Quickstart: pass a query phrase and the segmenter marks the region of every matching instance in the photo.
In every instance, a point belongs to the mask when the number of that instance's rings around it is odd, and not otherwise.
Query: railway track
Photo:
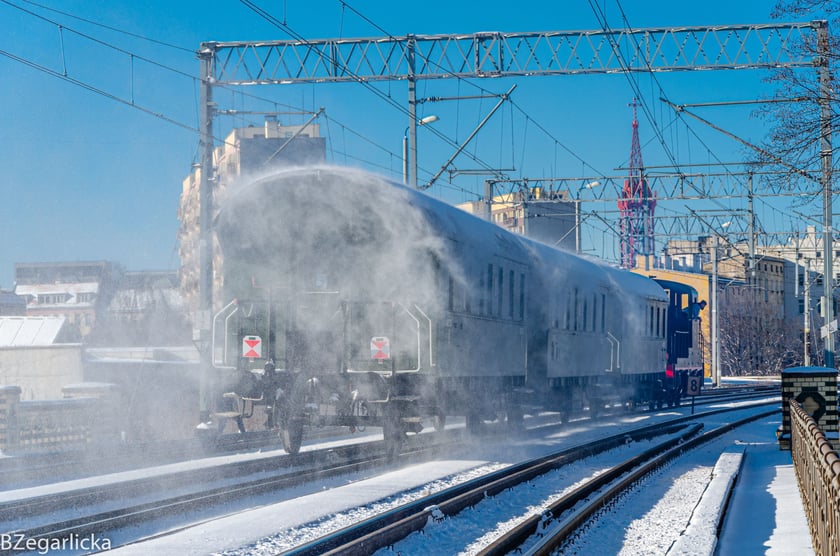
[[[224,512],[236,511],[230,500],[239,500],[244,504],[238,509],[248,509],[248,497],[262,494],[359,470],[381,466],[388,462],[383,441],[374,441],[319,450],[306,451],[294,456],[278,453],[246,461],[233,461],[208,467],[155,475],[150,477],[99,484],[61,493],[58,497],[55,492],[0,504],[0,515],[13,516],[26,526],[7,528],[28,538],[59,538],[95,534],[102,535],[123,528],[173,515],[184,516],[215,506],[224,507]],[[433,435],[413,435],[408,438],[400,462],[414,462],[463,442],[463,429],[456,429]],[[688,417],[683,417],[613,437],[601,443],[568,451],[582,457],[596,453],[600,446],[626,442],[632,438],[649,436],[666,427],[682,426],[688,420],[725,411],[720,409]],[[561,425],[548,423],[521,434],[539,436]],[[543,465],[556,467],[573,456],[564,454],[561,459]],[[376,522],[372,529],[383,529],[382,522]],[[521,477],[536,473],[522,469]],[[122,500],[138,500],[126,506]],[[323,553],[323,546],[310,553]],[[178,528],[167,527],[167,535]],[[73,519],[65,517],[68,512],[74,513]],[[767,392],[755,394],[766,398]],[[426,506],[437,503],[426,500]],[[183,527],[189,527],[185,519]]]
[[[106,484],[101,484],[60,493],[50,493],[0,504],[0,515],[13,516],[22,522],[34,524],[8,531],[20,537],[30,539],[55,539],[104,535],[113,531],[170,516],[202,512],[213,506],[224,507],[224,512],[235,510],[232,500],[246,500],[250,497],[360,470],[383,465],[389,461],[383,441],[379,441],[301,453],[295,456],[281,455],[270,456],[256,461],[228,463],[203,469],[187,470]],[[442,448],[439,443],[432,443],[417,437],[400,457],[420,459]],[[184,484],[194,485],[195,489],[189,492],[166,496],[161,493],[183,491]],[[456,442],[461,433],[454,431],[448,442]],[[127,505],[120,501],[128,499],[139,502]],[[71,518],[62,517],[69,513],[79,516]],[[110,509],[101,509],[110,504],[115,506]],[[150,497],[151,501],[139,501]]]
[[[464,483],[338,531],[286,552],[294,556],[370,554],[395,543],[433,523],[447,518],[456,519],[459,512],[501,492],[532,480],[538,476],[580,459],[596,455],[630,442],[674,432],[674,428],[683,428],[682,432],[604,472],[558,500],[545,511],[528,518],[483,550],[482,555],[518,553],[524,550],[534,550],[533,554],[546,554],[559,545],[598,510],[655,469],[688,450],[713,439],[745,423],[777,412],[776,402],[765,402],[757,405],[774,405],[769,409],[699,435],[700,426],[687,424],[693,420],[742,409],[717,409],[622,433],[584,446],[580,446],[516,465]],[[541,533],[540,541],[524,546],[539,528]],[[561,516],[561,520],[546,519],[550,516]]]
[[[225,435],[212,448],[196,439],[127,445],[94,447],[90,450],[39,454],[24,454],[0,459],[0,485],[21,487],[136,469],[148,466],[169,464],[226,454],[246,453],[266,449],[279,448],[279,437],[268,432],[255,432],[243,437],[239,435]],[[697,406],[729,401],[735,397],[745,400],[763,397],[780,391],[779,387],[745,386],[704,391],[694,400]],[[587,412],[572,416],[578,419],[589,417]],[[683,400],[682,406],[690,405],[690,400]]]

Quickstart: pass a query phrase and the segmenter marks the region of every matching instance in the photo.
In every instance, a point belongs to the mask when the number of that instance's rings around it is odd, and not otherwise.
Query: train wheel
[[[302,441],[303,429],[303,422],[297,419],[293,419],[281,426],[280,431],[280,435],[285,451],[290,454],[294,455],[299,453]]]

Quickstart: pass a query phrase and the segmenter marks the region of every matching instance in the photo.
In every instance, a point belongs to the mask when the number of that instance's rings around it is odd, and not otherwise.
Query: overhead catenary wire
[[[564,150],[583,163],[594,171],[599,172],[584,160],[580,155],[574,152],[566,145],[561,142],[555,137],[543,126],[532,117],[528,113],[521,105],[518,105],[511,96],[508,100],[526,119],[526,123],[530,121],[534,122],[541,131]],[[394,35],[376,23],[357,9],[344,0],[338,0],[343,8],[347,8],[382,34],[393,40],[399,40]],[[464,83],[476,89],[486,96],[500,97],[500,95],[473,82],[460,76],[455,76],[459,84]],[[424,62],[432,67],[441,67],[439,63],[424,57]],[[418,103],[433,101],[446,100],[439,98],[432,98],[428,99],[419,99]],[[459,94],[455,100],[478,98],[482,97],[468,96],[464,96]],[[511,118],[511,131],[513,131],[513,121]],[[434,133],[438,130],[431,130]]]
[[[162,46],[183,51],[191,54],[194,53],[194,49],[181,46],[142,35],[111,26],[86,18],[42,4],[28,0],[19,0],[29,5],[89,24],[95,26]],[[22,9],[9,1],[3,0],[5,4]]]
[[[558,139],[534,118],[519,104],[510,96],[508,100],[512,107],[522,114],[525,119],[525,127],[527,131],[528,122],[533,122],[539,130],[543,133],[556,145],[582,163],[584,168],[591,168],[596,174],[606,175],[601,171],[595,168],[569,147]],[[458,96],[451,100],[456,100],[491,97],[499,97],[500,95],[460,76],[456,76],[459,89]],[[350,10],[377,30],[393,40],[398,40],[395,36],[377,24],[358,10],[343,0],[339,0],[342,7]],[[459,88],[462,82],[476,89],[482,94],[478,96],[462,95]],[[424,99],[418,99],[418,103],[433,101],[447,100],[446,98],[435,97]],[[425,58],[423,62],[432,67],[441,67],[438,62]],[[511,111],[511,137],[513,140],[514,126],[513,115]],[[521,168],[523,168],[526,151],[523,147]],[[511,153],[515,152],[515,144],[511,145]],[[473,155],[477,150],[477,146],[474,146]],[[433,134],[438,130],[432,130]]]
[[[265,10],[251,0],[240,0],[241,3],[271,24],[290,35],[294,39],[308,46],[309,41],[302,35],[297,32],[290,26],[284,22],[282,22]],[[356,82],[360,84],[376,96],[385,101],[400,112],[407,116],[409,113],[408,109],[394,99],[389,95],[383,92],[345,67],[344,69],[347,74],[354,78]],[[457,144],[436,129],[432,129],[432,132],[452,146],[457,148]],[[339,61],[330,57],[330,62],[336,65],[340,65]],[[476,162],[483,163],[477,159]]]
[[[104,97],[135,109],[191,132],[198,133],[198,125],[189,125],[175,118],[137,103],[134,97],[133,82],[130,96],[125,98],[73,77],[63,64],[61,72],[18,55],[5,51],[0,51],[0,55]],[[99,38],[37,13],[8,0],[0,0],[0,2],[27,15],[57,28],[62,38],[64,32],[69,32],[93,43],[116,52],[127,57],[132,64],[134,60],[138,60],[179,76],[190,79],[194,85],[194,96],[198,97],[197,87],[200,80],[195,75],[118,46]],[[96,26],[180,51],[194,54],[195,50],[132,33],[63,11],[54,9],[28,0],[22,0],[28,4],[40,8]],[[236,88],[223,85],[219,87],[234,94],[271,104],[276,108],[281,107],[297,110],[302,114],[313,114],[298,107],[248,93]],[[227,139],[223,136],[215,136],[213,140],[224,145]],[[199,120],[198,107],[196,103],[195,122]],[[357,159],[373,166],[377,165],[367,160]],[[66,57],[62,51],[62,60]]]

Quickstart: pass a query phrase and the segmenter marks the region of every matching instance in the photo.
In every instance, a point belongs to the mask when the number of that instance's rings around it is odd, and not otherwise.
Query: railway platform
[[[688,528],[679,541],[669,550],[668,555],[702,554],[723,556],[782,555],[810,556],[814,554],[808,523],[790,452],[779,449],[777,441],[762,443],[739,444],[724,452],[718,460],[712,479],[694,513]],[[773,438],[770,430],[767,438]]]

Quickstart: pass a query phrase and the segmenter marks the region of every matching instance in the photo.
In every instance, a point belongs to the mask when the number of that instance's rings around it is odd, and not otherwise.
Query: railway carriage
[[[517,427],[528,405],[569,411],[586,405],[594,411],[615,397],[632,404],[661,400],[665,366],[666,294],[652,280],[520,237],[429,196],[359,170],[323,167],[285,170],[237,187],[221,203],[215,227],[224,258],[222,294],[228,302],[214,317],[213,354],[221,418],[237,417],[247,402],[266,405],[268,427],[279,431],[288,452],[298,452],[305,425],[381,426],[392,450],[406,432],[419,431],[425,418],[441,429],[447,416],[463,415],[469,429],[477,429],[485,419],[505,419]],[[228,392],[243,378],[255,385],[249,394]],[[239,402],[234,410],[224,406],[233,398]]]
[[[532,363],[529,367],[530,383],[535,390],[543,393],[545,407],[565,414],[586,409],[595,415],[607,405],[621,403],[630,406],[651,402],[661,397],[662,380],[665,363],[666,298],[661,288],[644,277],[536,243],[535,248],[540,270],[534,290],[549,292],[546,304],[541,304],[538,298],[534,300],[533,320],[544,325],[535,325],[532,337]],[[539,340],[541,326],[547,330],[546,346]]]

